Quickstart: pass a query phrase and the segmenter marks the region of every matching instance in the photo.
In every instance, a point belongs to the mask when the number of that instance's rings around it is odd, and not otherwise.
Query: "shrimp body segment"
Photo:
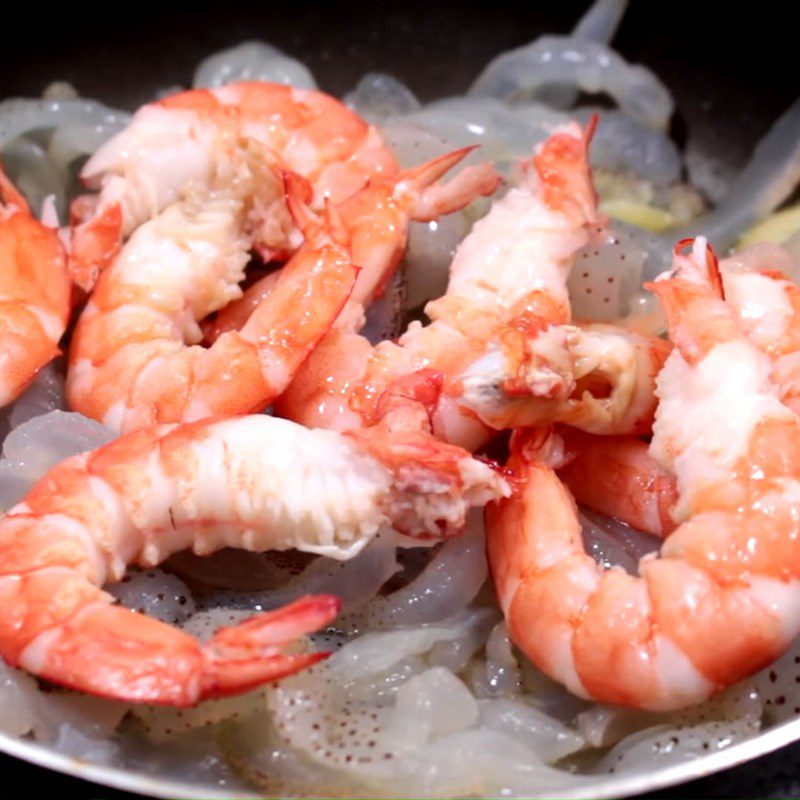
[[[468,167],[444,185],[436,182],[474,149],[468,147],[445,154],[425,163],[389,176],[371,180],[368,185],[335,207],[350,244],[353,262],[359,266],[360,272],[346,308],[337,319],[335,327],[356,331],[363,326],[365,309],[374,298],[381,295],[405,253],[410,221],[429,221],[462,208],[478,197],[489,195],[496,190],[502,179],[489,164]],[[205,332],[209,340],[213,341],[223,332],[241,328],[251,312],[274,288],[276,273],[270,273],[247,289],[243,297],[224,308]],[[289,187],[289,194],[296,202],[305,203],[301,186],[294,180]]]
[[[559,432],[565,443],[568,461],[558,472],[558,476],[566,485],[577,502],[591,509],[620,520],[640,530],[656,536],[665,537],[677,526],[670,513],[679,496],[675,477],[651,456],[647,442],[632,436],[600,436],[588,434],[574,429],[565,428]]]
[[[770,357],[773,365],[772,379],[779,388],[781,398],[795,413],[800,414],[800,288],[779,271],[768,267],[747,271],[736,268],[736,256],[721,262],[720,267],[726,300],[734,310],[742,328],[752,342]],[[772,255],[767,248],[766,254]]]
[[[33,217],[27,203],[0,170],[0,407],[9,404],[21,394],[40,369],[59,353],[58,343],[66,327],[69,315],[71,283],[67,273],[65,253],[55,230],[44,225]]]
[[[565,279],[573,252],[587,241],[581,224],[569,228],[559,215],[557,225],[567,237],[554,235],[549,221],[552,213],[541,198],[541,178],[532,167],[523,186],[511,189],[504,199],[494,202],[488,216],[478,221],[455,254],[446,295],[426,308],[433,321],[429,326],[413,324],[398,343],[383,342],[374,349],[343,332],[320,348],[310,360],[304,380],[296,380],[280,403],[281,413],[299,421],[336,428],[369,424],[376,414],[375,403],[390,382],[417,369],[433,368],[443,373],[447,382],[485,346],[484,335],[489,335],[506,316],[536,299],[539,312],[558,322],[570,318]],[[576,137],[581,143],[583,134],[576,125],[554,137]],[[539,150],[543,163],[548,163],[548,142]],[[359,365],[351,361],[354,354],[361,356]],[[446,384],[444,400],[452,389]],[[328,375],[321,384],[319,376]]]
[[[121,240],[130,236],[138,226],[181,198],[186,187],[207,188],[216,174],[246,147],[254,147],[261,156],[270,158],[273,166],[298,173],[312,183],[315,207],[321,210],[324,199],[340,202],[364,186],[369,179],[397,172],[398,166],[376,131],[338,101],[320,92],[261,82],[241,82],[219,88],[186,91],[145,106],[135,114],[130,125],[99,148],[85,166],[81,176],[88,187],[100,191],[94,198],[80,198],[76,206],[73,246],[74,269],[88,290],[113,256]],[[300,241],[281,202],[261,209],[262,226],[255,244],[262,254],[291,253]]]
[[[326,225],[319,225],[280,273],[273,292],[254,309],[242,330],[225,333],[209,348],[201,347],[200,320],[242,294],[238,284],[243,277],[252,238],[246,231],[247,204],[228,187],[175,203],[137,229],[108,269],[103,272],[77,325],[71,347],[67,389],[70,406],[116,430],[127,431],[154,424],[195,420],[208,416],[250,413],[264,409],[284,388],[345,305],[356,280],[357,269],[351,262],[349,249]]]
[[[444,390],[433,416],[435,435],[468,448],[478,447],[494,430],[553,419],[605,433],[648,430],[654,408],[653,380],[665,356],[663,344],[607,326],[571,326],[567,279],[576,252],[587,243],[598,214],[585,152],[590,133],[572,124],[558,131],[538,148],[520,186],[511,189],[474,227],[455,253],[446,295],[425,307],[432,324],[413,323],[398,342],[383,342],[375,347],[344,330],[330,333],[275,407],[281,414],[304,423],[339,429],[369,424],[377,417],[377,402],[388,383],[416,370],[433,368],[445,376]],[[599,384],[601,397],[593,397],[591,389]]]
[[[295,671],[321,658],[321,654],[285,653],[282,646],[329,623],[339,610],[336,598],[312,597],[219,631],[205,645],[167,625],[114,604],[100,586],[122,578],[128,565],[154,566],[176,551],[189,548],[202,555],[229,546],[255,551],[295,548],[340,559],[352,557],[376,535],[394,528],[414,535],[442,537],[462,529],[468,509],[508,492],[501,476],[460,449],[431,440],[419,420],[428,418],[392,408],[378,427],[351,435],[311,430],[265,415],[157,427],[134,432],[99,449],[72,458],[55,467],[0,521],[0,653],[8,662],[49,680],[91,693],[137,702],[187,706],[206,698],[235,693]]]
[[[619,568],[604,570],[584,551],[574,501],[551,467],[557,451],[538,441],[517,439],[510,465],[518,479],[516,495],[486,510],[489,561],[512,638],[539,667],[580,696],[658,711],[698,702],[771,663],[800,632],[800,419],[782,403],[770,378],[771,362],[740,330],[734,313],[718,295],[704,241],[697,240],[691,256],[676,256],[674,271],[652,284],[667,313],[670,335],[676,346],[657,379],[658,406],[650,455],[677,477],[679,496],[673,514],[679,526],[665,541],[659,558],[643,558],[636,578]]]

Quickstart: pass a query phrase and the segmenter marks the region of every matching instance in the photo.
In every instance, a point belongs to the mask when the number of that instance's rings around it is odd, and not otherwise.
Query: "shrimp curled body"
[[[677,475],[678,499],[672,513],[679,525],[665,541],[659,558],[645,557],[639,564],[640,578],[616,568],[603,570],[584,550],[574,501],[551,467],[561,456],[540,439],[518,437],[509,466],[516,475],[516,494],[487,509],[487,539],[491,570],[512,638],[537,665],[576,694],[602,701],[664,711],[698,702],[773,662],[800,631],[800,420],[781,400],[771,377],[771,361],[744,335],[733,309],[720,298],[713,279],[712,256],[699,238],[690,257],[677,255],[672,273],[651,284],[665,308],[674,349],[656,382],[659,401],[650,453],[663,468]]]
[[[322,657],[319,653],[284,653],[282,646],[329,623],[339,610],[336,598],[315,596],[218,632],[205,645],[171,626],[116,605],[100,586],[122,578],[128,565],[153,566],[177,551],[189,548],[202,555],[229,546],[255,551],[295,548],[340,559],[352,557],[381,531],[398,530],[435,537],[459,532],[468,509],[507,492],[501,476],[463,451],[431,440],[424,430],[389,412],[380,425],[352,436],[308,429],[265,415],[156,427],[131,433],[99,449],[73,457],[52,469],[0,522],[0,653],[6,661],[57,683],[99,695],[139,702],[186,706],[206,698],[236,693],[296,671]]]
[[[42,367],[58,354],[58,343],[66,327],[69,315],[71,283],[67,273],[65,253],[55,230],[44,225],[33,217],[27,203],[0,170],[0,407],[13,402],[24,390]]]

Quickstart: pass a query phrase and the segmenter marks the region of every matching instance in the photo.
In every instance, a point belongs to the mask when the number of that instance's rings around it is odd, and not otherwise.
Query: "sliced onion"
[[[624,737],[596,766],[597,772],[648,771],[700,757],[750,737],[759,731],[762,707],[758,694],[749,683],[734,686],[723,694],[701,705],[661,717],[661,723]],[[622,715],[629,714],[625,709],[619,709]]]
[[[218,606],[256,611],[268,610],[282,606],[307,594],[333,594],[339,597],[345,610],[358,608],[374,597],[387,580],[399,569],[396,561],[394,544],[389,537],[378,536],[358,555],[346,562],[322,557],[314,559],[301,573],[284,585],[273,590],[253,592],[233,591],[217,591],[202,599],[202,606],[206,608]]]
[[[57,99],[53,100],[16,98],[0,101],[0,117],[4,121],[0,131],[0,149],[4,150],[12,141],[32,131],[65,127],[91,128],[106,139],[123,129],[130,122],[130,115],[126,112],[108,107],[96,101],[85,99]]]
[[[680,153],[674,142],[665,134],[619,111],[595,108],[581,108],[574,113],[574,117],[585,124],[593,113],[600,117],[590,147],[590,161],[593,166],[616,172],[629,172],[658,186],[667,186],[679,180],[683,166]]]
[[[460,672],[465,669],[472,658],[487,641],[490,633],[498,624],[499,612],[492,608],[479,608],[474,611],[472,619],[469,625],[464,625],[458,635],[450,639],[437,641],[430,650],[427,656],[428,662],[432,665],[443,666],[454,672]],[[486,678],[490,679],[488,666]]]
[[[488,682],[495,696],[515,695],[519,693],[521,685],[521,679],[518,662],[513,652],[506,623],[502,621],[495,626],[486,643],[486,661]]]
[[[509,101],[534,98],[540,89],[552,84],[572,86],[587,93],[604,92],[612,97],[624,113],[650,127],[660,130],[665,129],[673,111],[673,101],[667,88],[650,70],[640,65],[631,65],[613,50],[599,43],[583,41],[572,37],[544,36],[527,45],[499,55],[487,65],[470,88],[469,94]]]
[[[637,575],[639,561],[645,556],[658,550],[662,541],[656,537],[645,534],[615,519],[583,509],[580,514],[584,540],[587,552],[603,567],[622,566],[629,574]]]
[[[217,88],[236,81],[264,81],[294,86],[301,89],[316,89],[316,82],[312,74],[305,65],[268,43],[254,40],[244,42],[234,47],[217,52],[201,61],[194,74],[193,84],[195,88]]]
[[[75,693],[42,692],[36,680],[25,672],[11,667],[0,658],[0,730],[11,735],[20,736],[31,734],[38,740],[55,742],[58,750],[62,737],[87,737],[93,742],[111,735],[129,709],[126,704]]]
[[[187,709],[177,709],[160,706],[134,706],[132,712],[141,725],[146,738],[153,742],[165,742],[192,731],[214,725],[227,720],[244,718],[264,707],[267,690],[264,686],[254,691],[234,696],[205,701],[198,705]]]
[[[500,170],[520,158],[530,156],[534,146],[545,139],[557,127],[570,119],[566,115],[540,104],[530,103],[517,107],[511,107],[496,98],[480,96],[449,97],[430,103],[418,111],[398,118],[396,122],[426,129],[457,147],[479,145],[481,150],[469,158],[501,162],[497,165]]]
[[[640,229],[627,228],[648,254],[643,273],[644,280],[650,281],[670,267],[673,247],[678,240],[704,235],[720,254],[724,254],[734,243],[742,231],[768,215],[788,197],[800,180],[800,100],[797,100],[778,120],[755,148],[752,159],[736,179],[721,203],[712,211],[697,218],[687,225],[659,236]]]
[[[417,125],[402,118],[390,119],[380,129],[383,140],[392,152],[402,168],[410,168],[455,149],[456,145],[421,125]]]
[[[159,569],[155,568],[146,570],[132,570],[118,583],[107,586],[106,590],[118,600],[121,604],[138,612],[172,625],[184,622],[195,612],[195,604],[189,588],[178,578]]]
[[[573,29],[572,36],[576,39],[607,44],[613,39],[625,13],[628,4],[626,0],[595,0]]]
[[[50,160],[46,150],[39,144],[25,137],[20,137],[3,148],[3,164],[11,179],[19,190],[24,195],[35,215],[42,208],[45,198],[54,194],[58,214],[63,215],[66,209],[65,202],[66,181],[64,172]]]
[[[12,429],[33,418],[54,410],[64,410],[66,406],[63,371],[64,365],[58,360],[47,365],[39,372],[34,380],[24,393],[13,405],[9,418],[9,422]]]
[[[343,683],[350,683],[378,673],[382,673],[412,656],[428,652],[437,642],[450,641],[462,637],[467,630],[474,627],[486,631],[484,622],[492,613],[482,609],[462,611],[439,624],[422,627],[406,628],[388,631],[372,631],[360,635],[330,658],[326,668]]]
[[[6,510],[21,499],[49,468],[71,456],[103,445],[115,438],[113,432],[96,422],[76,413],[53,411],[47,414],[33,418],[15,428],[6,438],[3,444],[3,459],[0,463],[0,509]]]
[[[50,140],[47,151],[52,162],[62,170],[66,170],[70,164],[80,158],[93,154],[109,137],[109,131],[104,126],[66,126],[56,128]]]
[[[578,732],[535,708],[521,699],[501,698],[503,699],[485,699],[478,701],[481,725],[495,731],[506,733],[525,744],[544,761],[551,764],[586,747],[586,741]]]
[[[573,29],[572,36],[575,40],[595,42],[607,45],[611,42],[621,21],[627,6],[627,0],[596,0],[584,14]],[[547,104],[559,108],[569,108],[574,104],[579,94],[574,87],[553,85],[541,90],[540,96]]]
[[[344,96],[343,102],[364,119],[373,124],[380,124],[393,117],[411,113],[420,108],[420,103],[411,90],[404,84],[392,76],[381,73],[366,73],[353,90]]]
[[[413,673],[392,695],[362,695],[362,681],[353,679],[353,669],[363,669],[362,655],[373,668],[380,666],[385,674],[407,662],[402,660],[391,667],[378,646],[366,651],[361,638],[341,649],[330,661],[283,681],[267,698],[276,727],[258,735],[251,724],[246,735],[236,735],[235,750],[255,770],[284,778],[283,793],[289,793],[298,780],[298,759],[307,761],[312,786],[321,780],[329,793],[333,787],[352,796],[390,791],[394,794],[442,797],[506,793],[510,786],[518,791],[540,791],[542,787],[578,785],[583,779],[545,768],[538,753],[516,739],[513,730],[497,730],[481,724],[480,707],[461,680],[441,666]],[[407,636],[433,638],[430,628],[376,635],[395,653],[409,652],[406,645],[398,651],[391,642],[401,643]],[[299,784],[308,786],[306,775],[300,775]],[[281,752],[285,758],[278,760],[275,752]]]
[[[800,182],[800,100],[797,100],[777,121],[754,149],[752,158],[733,183],[723,200],[715,209],[686,226],[671,233],[662,247],[671,246],[674,242],[697,235],[704,235],[720,253],[725,253],[734,243],[742,231],[767,216],[785,200]],[[647,275],[649,280],[656,276]]]
[[[467,532],[447,541],[438,551],[424,571],[406,586],[386,596],[377,598],[359,614],[340,620],[359,629],[391,629],[403,626],[437,622],[449,618],[463,609],[474,599],[487,577],[487,569],[482,521],[479,514],[472,514]]]

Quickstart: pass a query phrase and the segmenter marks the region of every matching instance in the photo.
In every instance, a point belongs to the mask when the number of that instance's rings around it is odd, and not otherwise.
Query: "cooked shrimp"
[[[54,682],[95,694],[136,702],[186,706],[207,698],[237,693],[305,667],[324,655],[317,653],[284,653],[281,646],[330,622],[339,610],[335,597],[313,597],[220,631],[204,644],[165,624],[114,604],[113,598],[98,587],[122,578],[129,563],[149,567],[186,548],[205,555],[226,546],[256,551],[295,548],[340,559],[351,558],[379,533],[394,529],[414,535],[440,538],[461,531],[468,509],[508,492],[500,475],[459,448],[434,441],[427,431],[427,413],[412,394],[388,399],[379,426],[350,434],[311,430],[265,415],[156,427],[131,433],[97,450],[74,457],[53,468],[0,522],[0,653],[6,661]]]
[[[477,198],[494,192],[502,180],[489,163],[467,168],[448,183],[441,185],[435,182],[476,148],[467,147],[437,157],[426,163],[391,176],[372,180],[366,187],[335,207],[349,236],[353,262],[359,266],[360,272],[346,308],[336,321],[335,327],[357,330],[363,326],[365,307],[382,292],[405,254],[409,221],[430,221],[464,207]],[[241,299],[228,305],[206,329],[206,335],[212,343],[222,332],[240,329],[253,310],[274,288],[277,274],[271,273],[249,287]],[[291,192],[297,202],[306,200],[295,182]]]
[[[650,431],[656,406],[655,379],[671,349],[669,343],[657,337],[647,336],[621,326],[598,323],[555,327],[533,340],[529,338],[507,339],[504,347],[491,349],[482,359],[471,364],[462,376],[463,394],[462,403],[494,429],[520,428],[560,422],[588,432],[600,434],[645,434]],[[560,363],[555,355],[558,347],[564,348]]]
[[[763,242],[731,256],[718,264],[722,282],[714,281],[715,292],[721,292],[723,286],[725,300],[735,314],[740,327],[750,340],[769,357],[773,365],[771,380],[778,387],[780,399],[796,413],[800,414],[800,289],[778,269],[790,268],[791,255],[782,248]],[[558,474],[580,503],[655,535],[666,536],[676,527],[669,512],[677,497],[677,481],[650,455],[644,442],[634,438],[597,438],[573,433],[567,437],[573,460]],[[717,270],[713,259],[709,264],[710,270]]]
[[[177,202],[138,228],[108,269],[104,271],[76,327],[70,351],[67,390],[69,406],[121,432],[160,423],[190,421],[209,416],[241,414],[264,410],[282,390],[343,308],[358,274],[345,243],[331,225],[318,225],[282,271],[272,294],[256,308],[241,331],[225,333],[209,349],[196,344],[203,338],[197,322],[242,293],[237,284],[243,278],[250,244],[244,225],[247,205],[227,183],[224,188]]]
[[[58,343],[65,329],[69,317],[71,284],[67,273],[65,253],[55,230],[44,225],[33,217],[26,201],[0,169],[0,407],[9,404],[21,394],[42,367],[58,354]]]
[[[742,328],[751,341],[771,359],[773,366],[772,380],[779,386],[781,399],[796,413],[800,414],[800,287],[788,279],[780,269],[786,260],[786,253],[782,248],[757,245],[752,248],[753,254],[736,254],[720,263],[725,298],[734,310]],[[758,257],[754,269],[741,269],[742,263],[749,265],[754,256]]]
[[[651,285],[666,310],[671,340],[676,344],[657,380],[659,401],[650,454],[677,476],[679,497],[673,513],[680,526],[665,540],[660,557],[642,559],[638,578],[618,568],[603,570],[584,550],[574,501],[550,465],[558,450],[534,438],[517,437],[510,464],[518,483],[514,496],[487,509],[488,554],[497,592],[513,640],[541,669],[582,697],[662,711],[698,702],[767,665],[784,650],[800,630],[800,419],[781,403],[770,380],[771,362],[744,336],[730,307],[719,297],[705,241],[697,239],[691,256],[676,255],[674,269]]]
[[[260,82],[242,82],[211,90],[201,89],[186,91],[139,108],[130,125],[98,149],[80,173],[88,187],[99,190],[98,196],[80,198],[74,207],[72,262],[76,281],[88,290],[113,256],[122,239],[128,237],[141,224],[181,198],[186,186],[206,187],[244,145],[255,146],[263,156],[270,157],[274,165],[298,173],[311,182],[315,208],[321,209],[326,198],[337,204],[364,186],[369,179],[397,173],[398,165],[376,131],[337,100],[319,92]],[[280,201],[260,210],[262,224],[255,244],[264,256],[293,253],[300,241]]]
[[[588,135],[573,124],[557,132],[538,149],[523,183],[493,205],[488,215],[477,223],[456,252],[446,295],[425,309],[433,321],[430,325],[413,324],[397,343],[384,342],[373,348],[367,341],[346,331],[331,331],[275,406],[279,413],[309,425],[346,429],[373,422],[377,401],[388,382],[419,369],[433,368],[445,375],[445,389],[432,419],[438,437],[473,449],[489,436],[489,427],[510,427],[516,420],[499,418],[522,404],[551,419],[568,416],[571,423],[606,432],[626,431],[648,426],[654,404],[652,380],[663,360],[663,346],[630,333],[597,326],[583,328],[567,325],[570,317],[567,278],[575,253],[588,242],[590,225],[596,221],[595,201],[586,158]],[[595,381],[608,396],[598,399],[583,390]]]
[[[578,502],[591,509],[620,520],[640,530],[657,536],[666,537],[677,526],[670,513],[678,497],[676,477],[650,456],[648,443],[633,436],[598,436],[565,427],[560,433],[566,445],[566,464],[558,470],[558,475]]]

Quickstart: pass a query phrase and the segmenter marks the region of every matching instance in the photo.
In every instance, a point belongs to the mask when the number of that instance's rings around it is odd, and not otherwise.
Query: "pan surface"
[[[480,69],[495,53],[520,45],[541,34],[566,32],[585,9],[587,2],[492,3],[414,2],[388,7],[364,3],[263,3],[252,6],[229,1],[225,3],[176,3],[166,7],[140,1],[133,8],[110,6],[38,5],[4,12],[3,68],[0,72],[0,98],[38,95],[51,80],[69,81],[83,94],[114,106],[133,108],[152,97],[157,88],[188,84],[197,61],[214,51],[250,38],[267,40],[309,65],[322,89],[340,97],[368,70],[392,73],[409,85],[423,101],[463,92]],[[614,45],[630,60],[651,67],[673,91],[678,108],[672,132],[680,144],[690,131],[695,148],[713,160],[722,176],[731,176],[746,161],[754,143],[796,96],[796,29],[791,25],[784,5],[776,2],[738,9],[711,3],[650,2],[632,2]],[[0,735],[0,750],[29,762],[103,784],[156,797],[211,798],[257,797],[250,788],[229,783],[224,788],[199,778],[190,764],[158,763],[138,754],[115,768],[97,766],[56,753],[44,745]],[[602,777],[572,796],[587,798],[621,797],[665,787],[725,769],[800,740],[800,718],[766,730],[751,739],[702,758],[655,771]]]

